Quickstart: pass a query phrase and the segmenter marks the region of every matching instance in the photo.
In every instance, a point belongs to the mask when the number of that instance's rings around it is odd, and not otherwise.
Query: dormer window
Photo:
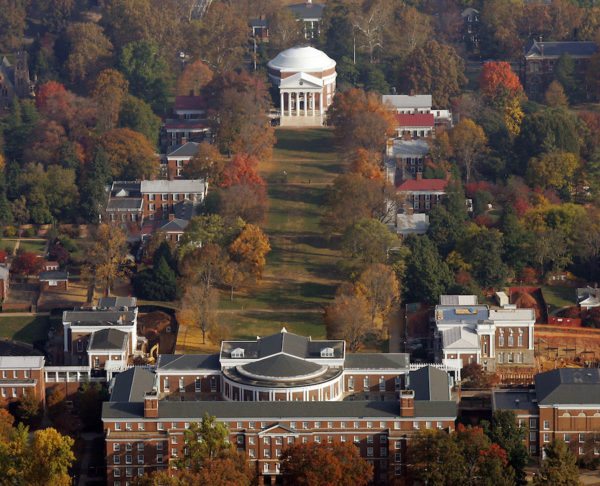
[[[244,349],[242,348],[235,348],[231,353],[231,357],[234,358],[243,358],[244,356]]]
[[[334,349],[330,347],[326,347],[321,350],[321,357],[324,358],[329,358],[334,357]]]

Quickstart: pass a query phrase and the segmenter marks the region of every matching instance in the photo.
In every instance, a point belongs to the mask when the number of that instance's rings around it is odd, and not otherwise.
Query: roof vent
[[[281,332],[282,333],[287,333],[287,329],[284,327],[282,327]]]
[[[334,349],[331,347],[327,347],[322,349],[320,354],[322,358],[325,358],[334,357]]]

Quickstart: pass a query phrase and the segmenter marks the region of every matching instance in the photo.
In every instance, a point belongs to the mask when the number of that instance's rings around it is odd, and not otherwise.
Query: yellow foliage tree
[[[229,247],[229,253],[232,261],[239,263],[244,267],[247,273],[257,278],[261,277],[264,268],[266,264],[266,256],[271,249],[268,237],[257,225],[247,224],[238,236]]]
[[[551,188],[559,190],[572,190],[575,174],[580,165],[579,157],[575,154],[567,152],[556,151],[545,153],[539,157],[535,157],[529,160],[527,171],[527,178],[530,184],[543,188]]]

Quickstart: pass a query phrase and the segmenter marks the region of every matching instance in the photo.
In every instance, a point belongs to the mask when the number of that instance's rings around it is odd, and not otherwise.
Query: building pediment
[[[296,431],[277,423],[259,432],[258,436],[269,435],[298,435]]]
[[[288,77],[281,80],[280,89],[320,89],[324,86],[322,80],[316,77],[306,73],[300,72]]]

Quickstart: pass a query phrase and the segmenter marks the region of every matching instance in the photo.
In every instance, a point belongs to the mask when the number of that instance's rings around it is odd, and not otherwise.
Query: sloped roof
[[[110,402],[143,402],[145,393],[152,390],[155,379],[155,374],[147,369],[139,367],[133,367],[116,375],[110,398]]]
[[[321,20],[325,6],[321,4],[309,2],[304,2],[306,3],[301,3],[289,5],[288,7],[297,18],[305,20],[314,19]]]
[[[600,369],[594,368],[563,368],[537,374],[535,377],[535,388],[539,405],[574,405],[578,404],[587,405],[596,405],[600,407]]]
[[[28,344],[16,341],[1,339],[0,342],[0,356],[6,357],[9,356],[42,356],[42,353]]]
[[[89,343],[88,350],[121,350],[126,347],[128,334],[113,328],[105,329],[93,332]]]
[[[382,95],[382,103],[388,103],[398,109],[432,108],[432,95]]]
[[[174,111],[201,111],[206,109],[207,103],[206,99],[202,96],[189,96],[179,95],[181,96],[176,96],[174,106]]]
[[[39,280],[41,281],[56,280],[68,280],[68,272],[64,271],[44,271],[46,272],[41,272],[39,275]]]
[[[415,400],[428,401],[447,401],[451,400],[448,373],[435,367],[430,366],[426,366],[409,372],[408,381],[408,388],[414,391],[415,395]]]
[[[160,193],[203,193],[205,190],[205,181],[201,179],[190,180],[184,179],[180,179],[176,180],[147,180],[141,182],[141,192],[145,194]]]
[[[98,307],[102,309],[106,309],[119,310],[125,307],[129,309],[133,308],[137,306],[137,301],[136,297],[124,296],[115,296],[111,297],[103,297],[98,300]]]
[[[557,58],[563,55],[568,55],[574,57],[590,57],[598,51],[598,46],[595,42],[583,41],[551,42],[539,42],[534,40],[527,49],[525,55],[526,58]]]
[[[251,375],[278,378],[291,378],[303,376],[322,371],[324,367],[315,363],[301,359],[296,357],[283,354],[278,354],[267,358],[251,362],[239,368],[244,371],[253,374]]]
[[[344,363],[344,367],[346,370],[351,369],[369,369],[373,370],[382,369],[407,369],[409,366],[409,353],[351,353],[346,355]]]
[[[444,330],[442,333],[442,343],[444,350],[453,349],[469,349],[478,350],[479,348],[478,335],[472,330],[461,326],[457,326],[452,328]]]
[[[200,370],[208,369],[209,370],[220,370],[219,354],[196,354],[176,355],[159,355],[157,366],[157,371],[175,371],[179,370],[183,371]]]
[[[193,157],[198,153],[198,149],[199,143],[195,142],[186,142],[185,144],[181,145],[167,155],[167,157]]]
[[[434,115],[431,113],[413,113],[409,114],[395,114],[396,123],[398,127],[417,127],[430,128],[434,127],[435,123]]]
[[[190,220],[179,219],[177,218],[172,220],[167,221],[164,225],[160,226],[158,230],[168,233],[170,232],[173,233],[183,232],[188,225]]]
[[[410,140],[395,139],[392,146],[393,156],[397,158],[416,157],[423,157],[427,155],[430,149],[427,141],[422,139]]]
[[[165,122],[165,129],[168,130],[180,129],[193,130],[198,130],[202,131],[210,129],[209,128],[208,124],[204,121],[196,119],[167,119]]]
[[[403,182],[398,186],[397,190],[400,192],[415,192],[419,191],[423,192],[432,191],[444,191],[448,184],[448,180],[444,179],[416,179],[412,180],[410,179]]]

